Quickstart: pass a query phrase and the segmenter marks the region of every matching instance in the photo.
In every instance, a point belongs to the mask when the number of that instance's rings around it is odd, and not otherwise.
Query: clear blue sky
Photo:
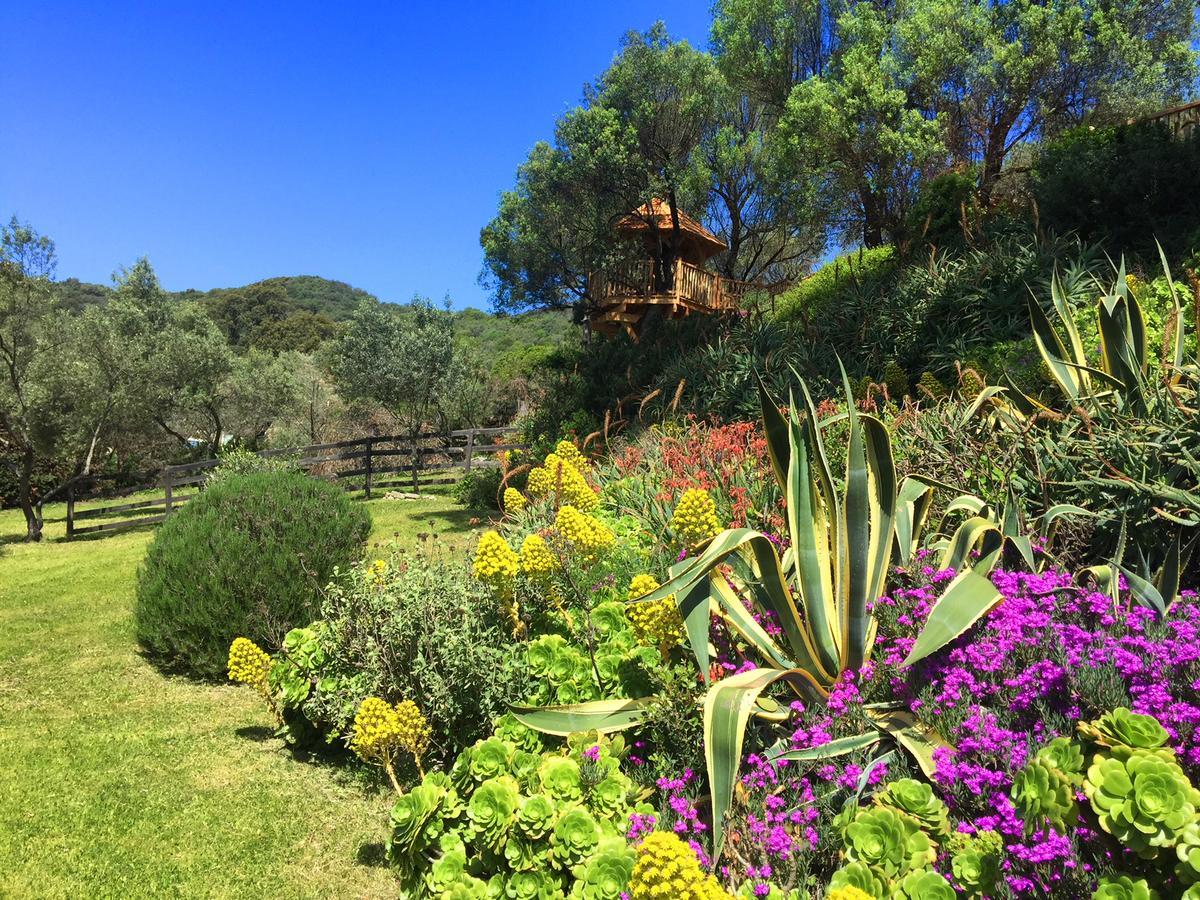
[[[27,3],[8,9],[0,31],[0,216],[18,215],[58,242],[59,276],[108,283],[114,269],[146,254],[169,290],[239,285],[275,275],[313,274],[350,282],[389,300],[450,295],[458,307],[488,305],[476,280],[482,263],[477,237],[534,141],[551,137],[555,118],[580,99],[583,84],[607,67],[624,32],[663,18],[674,35],[706,45],[709,19],[707,0],[593,1],[502,3]]]

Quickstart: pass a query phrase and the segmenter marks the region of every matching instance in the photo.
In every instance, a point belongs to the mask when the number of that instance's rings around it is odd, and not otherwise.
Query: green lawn
[[[60,507],[48,510],[47,538],[40,546],[16,543],[24,527],[18,511],[0,511],[0,696],[0,897],[137,897],[158,895],[220,897],[358,897],[395,895],[395,881],[380,861],[389,805],[388,795],[366,790],[337,769],[294,759],[270,733],[270,719],[251,691],[162,676],[138,655],[131,617],[136,569],[153,532],[146,529],[66,544]],[[469,544],[472,516],[443,495],[430,501],[371,501],[375,541],[414,546],[423,534],[440,534],[442,545]]]

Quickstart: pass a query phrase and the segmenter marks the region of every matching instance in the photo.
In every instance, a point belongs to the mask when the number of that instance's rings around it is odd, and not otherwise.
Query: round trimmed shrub
[[[232,638],[244,636],[274,651],[290,628],[309,624],[318,614],[320,593],[337,567],[345,567],[359,557],[370,530],[370,514],[335,486],[301,474],[276,472],[232,476],[212,485],[165,522],[156,535],[139,570],[135,620],[137,637],[149,656],[164,667],[208,678],[223,677]]]

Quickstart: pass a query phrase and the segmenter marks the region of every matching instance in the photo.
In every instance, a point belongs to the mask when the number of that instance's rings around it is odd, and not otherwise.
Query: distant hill
[[[172,294],[179,299],[199,301],[210,306],[228,294],[256,289],[282,288],[289,302],[296,307],[317,314],[323,315],[337,323],[350,318],[358,304],[365,299],[378,299],[368,292],[343,282],[328,279],[318,276],[305,275],[269,278],[242,287],[218,288],[207,291],[188,290]]]
[[[236,347],[257,346],[266,349],[297,349],[309,352],[338,332],[338,326],[350,319],[361,301],[378,299],[368,292],[343,282],[309,275],[274,277],[238,287],[170,292],[170,296],[178,301],[195,302],[205,309]],[[514,316],[496,315],[477,309],[455,311],[456,340],[481,367],[502,374],[526,373],[572,333],[571,316],[567,311],[526,313]],[[106,300],[113,288],[69,278],[55,284],[63,303],[76,311]]]

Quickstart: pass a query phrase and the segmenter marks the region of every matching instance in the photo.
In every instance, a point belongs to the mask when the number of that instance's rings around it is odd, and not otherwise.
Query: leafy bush
[[[525,683],[522,645],[515,645],[486,589],[470,576],[465,566],[433,556],[407,557],[396,555],[352,571],[331,585],[321,606],[323,663],[310,676],[315,689],[304,701],[303,710],[332,738],[347,735],[361,700],[371,695],[395,702],[411,698],[421,706],[432,730],[429,758],[433,764],[446,761],[487,732],[490,721],[521,695]]]
[[[1192,249],[1200,219],[1194,199],[1200,192],[1200,132],[1194,129],[1178,138],[1160,123],[1100,128],[1082,127],[1069,131],[1056,140],[1042,145],[1035,161],[1032,183],[1042,225],[1064,232],[1073,230],[1088,240],[1103,240],[1111,247],[1126,253],[1140,253],[1152,260],[1156,257],[1155,238],[1172,253]]]
[[[453,485],[452,492],[455,501],[471,509],[497,509],[499,488],[502,478],[502,474],[499,468],[476,468],[466,473]]]
[[[148,655],[165,666],[210,679],[224,675],[231,640],[241,635],[271,649],[279,647],[287,630],[316,618],[320,590],[337,569],[348,566],[358,555],[370,530],[370,515],[335,486],[299,474],[261,473],[226,478],[203,492],[166,521],[155,536],[139,571],[135,617],[137,636]]]
[[[979,214],[976,194],[977,173],[972,170],[944,172],[922,186],[918,199],[909,215],[907,230],[917,245],[932,245],[938,247],[957,246],[964,243],[964,229],[972,228]]]
[[[853,292],[865,294],[878,293],[897,269],[895,251],[889,246],[877,248],[857,250],[832,260],[782,295],[777,301],[776,316],[782,321],[807,318],[818,319],[825,314],[838,308],[845,295]]]
[[[209,471],[206,483],[208,487],[232,477],[237,477],[260,473],[291,472],[297,471],[292,457],[282,455],[262,456],[252,451],[242,448],[232,448],[220,454],[218,465]]]

